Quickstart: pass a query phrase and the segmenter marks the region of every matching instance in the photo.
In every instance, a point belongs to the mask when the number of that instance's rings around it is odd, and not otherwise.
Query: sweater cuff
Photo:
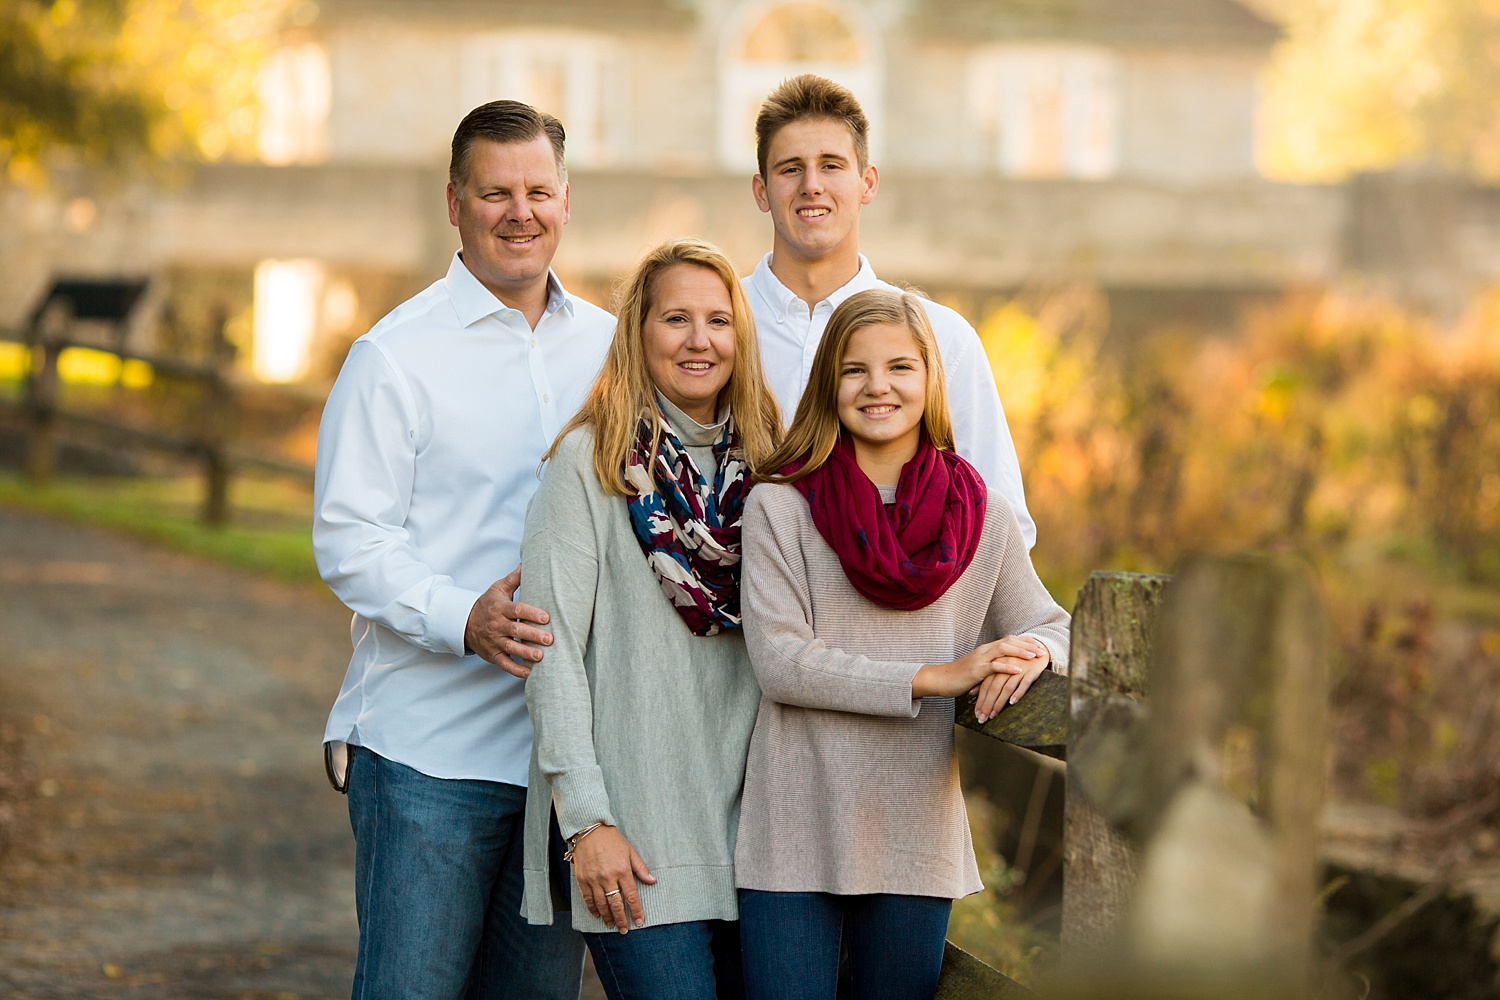
[[[429,612],[429,635],[456,656],[468,655],[470,651],[466,648],[465,637],[469,615],[482,594],[456,586],[435,589]]]
[[[612,826],[618,825],[611,812],[600,766],[594,765],[573,770],[554,776],[551,781],[553,803],[562,836],[567,839],[594,823],[601,823]]]
[[[1042,642],[1048,649],[1050,654],[1050,661],[1048,669],[1053,672],[1065,675],[1069,674],[1069,664],[1070,648],[1065,641],[1055,640],[1037,636],[1038,640]]]
[[[902,718],[914,718],[919,715],[922,699],[912,697],[912,684],[923,663],[875,662],[871,665],[880,667],[879,674],[883,682],[878,689],[882,704],[865,714]]]

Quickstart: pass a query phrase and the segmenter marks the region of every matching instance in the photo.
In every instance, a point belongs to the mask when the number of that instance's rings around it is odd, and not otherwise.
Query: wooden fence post
[[[1101,806],[1129,787],[1131,770],[1140,764],[1133,750],[1133,727],[1146,691],[1153,625],[1167,577],[1133,573],[1095,571],[1081,589],[1073,614],[1070,659],[1070,721],[1068,751],[1068,782],[1065,795],[1062,944],[1065,963],[1094,963],[1112,948],[1129,903],[1137,861],[1136,849]]]
[[[226,316],[221,312],[214,317],[210,349],[209,370],[202,383],[202,423],[200,444],[204,467],[205,486],[202,519],[207,526],[218,527],[227,523],[229,514],[229,488],[231,472],[227,450],[234,405],[230,380],[234,346],[225,335]]]
[[[44,306],[26,332],[26,341],[31,354],[25,397],[30,426],[26,465],[27,475],[33,483],[42,484],[50,480],[56,470],[56,443],[58,363],[62,342],[66,337],[72,318],[71,306],[66,299],[55,298]]]
[[[1318,810],[1321,801],[1328,642],[1319,602],[1307,570],[1293,561],[1254,557],[1207,557],[1189,560],[1167,587],[1117,574],[1095,574],[1080,596],[1073,631],[1073,729],[1070,735],[1064,921],[1065,965],[1081,997],[1155,996],[1171,985],[1173,997],[1306,997],[1314,926]],[[1150,701],[1145,703],[1148,658]]]
[[[1316,908],[1317,820],[1322,795],[1324,717],[1326,713],[1328,640],[1320,604],[1307,569],[1294,561],[1252,557],[1213,557],[1188,561],[1167,591],[1153,661],[1151,705],[1145,730],[1144,783],[1133,828],[1144,844],[1128,937],[1133,963],[1150,973],[1238,988],[1248,995],[1296,997],[1307,991]]]

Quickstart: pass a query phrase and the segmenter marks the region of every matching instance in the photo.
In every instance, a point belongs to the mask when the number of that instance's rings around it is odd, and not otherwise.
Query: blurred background
[[[601,304],[644,249],[668,237],[695,233],[721,244],[746,274],[770,247],[770,226],[749,197],[755,108],[780,79],[810,70],[850,85],[868,112],[882,190],[863,216],[861,248],[882,278],[911,283],[964,312],[981,332],[1016,441],[1039,537],[1036,567],[1065,607],[1093,568],[1168,571],[1188,551],[1298,552],[1317,569],[1338,641],[1326,828],[1330,949],[1365,970],[1376,996],[1494,997],[1500,908],[1500,172],[1500,3],[1475,0],[0,0],[0,503],[111,525],[292,581],[311,581],[308,478],[320,405],[350,343],[387,310],[440,276],[458,243],[442,205],[450,133],[468,108],[504,96],[555,112],[568,128],[572,215],[555,268],[567,287]],[[965,742],[966,774],[991,889],[959,907],[954,939],[1021,977],[1055,950],[1062,774],[1045,762]],[[38,770],[18,748],[0,779],[0,828],[15,827]],[[1368,941],[1360,935],[1415,898],[1421,903]]]

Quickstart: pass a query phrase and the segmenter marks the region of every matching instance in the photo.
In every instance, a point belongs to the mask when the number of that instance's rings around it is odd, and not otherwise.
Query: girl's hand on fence
[[[995,718],[1007,705],[1014,705],[1024,696],[1036,679],[1050,665],[1050,653],[1043,644],[1036,640],[1029,640],[1042,650],[1040,655],[1015,662],[1022,668],[1018,672],[997,671],[981,682],[976,691],[975,715],[978,722],[983,723]]]
[[[1017,674],[1023,669],[1023,664],[1040,655],[1027,644],[1026,637],[1009,636],[980,646],[968,654],[948,663],[923,665],[912,680],[912,698],[935,697],[959,697],[972,691],[987,678],[998,671]]]
[[[605,825],[577,841],[574,850],[574,872],[586,909],[609,927],[625,934],[632,922],[636,928],[644,925],[644,917],[636,883],[654,884],[656,880],[644,861],[621,832],[613,826]]]

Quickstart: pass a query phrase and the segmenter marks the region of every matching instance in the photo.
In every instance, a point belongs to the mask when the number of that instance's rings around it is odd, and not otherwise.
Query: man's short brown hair
[[[782,128],[795,122],[812,119],[825,119],[837,121],[849,128],[854,142],[859,169],[863,171],[868,164],[868,121],[858,101],[849,89],[826,78],[812,74],[803,74],[784,81],[764,100],[756,119],[757,158],[761,177],[766,177],[769,150],[772,139]]]
[[[471,149],[474,142],[480,139],[502,143],[525,143],[545,134],[553,147],[560,182],[566,182],[566,169],[564,161],[565,131],[560,121],[551,115],[514,100],[496,100],[475,108],[463,118],[453,136],[450,166],[450,182],[461,188],[467,177]]]

